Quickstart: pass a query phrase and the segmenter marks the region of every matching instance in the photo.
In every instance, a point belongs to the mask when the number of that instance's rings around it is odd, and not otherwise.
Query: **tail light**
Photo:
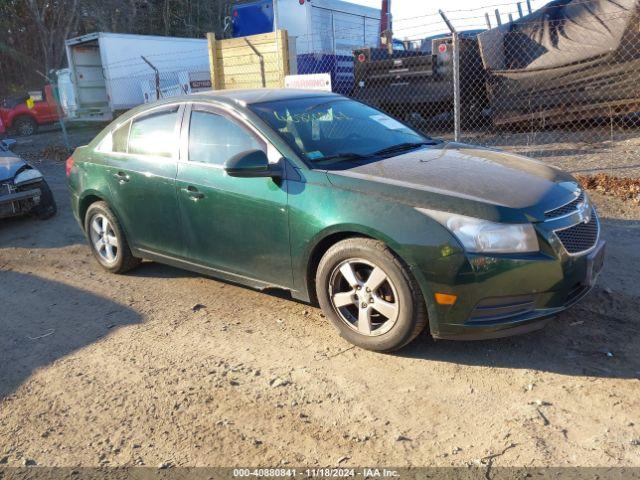
[[[72,156],[70,156],[66,161],[66,176],[69,177],[72,169],[74,165],[74,160]]]

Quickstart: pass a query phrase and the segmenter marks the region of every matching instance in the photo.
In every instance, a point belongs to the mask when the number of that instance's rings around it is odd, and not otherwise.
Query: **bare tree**
[[[231,0],[0,0],[0,30],[3,34],[0,38],[0,94],[41,87],[43,80],[37,71],[48,74],[52,69],[62,68],[66,62],[65,53],[65,39],[96,31],[193,37],[202,37],[208,32],[214,32],[220,37],[224,36],[225,17],[229,14]]]
[[[65,50],[63,41],[68,37],[70,32],[75,31],[79,20],[78,12],[79,0],[25,0],[28,12],[31,16],[30,20],[35,27],[41,48],[43,67],[46,74],[53,68],[61,64]]]

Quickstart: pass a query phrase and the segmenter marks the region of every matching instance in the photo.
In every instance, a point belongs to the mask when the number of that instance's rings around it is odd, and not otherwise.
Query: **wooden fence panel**
[[[225,40],[216,40],[213,34],[207,33],[212,89],[244,88],[283,87],[285,76],[289,74],[289,60],[288,37],[286,30],[279,30],[275,32]]]

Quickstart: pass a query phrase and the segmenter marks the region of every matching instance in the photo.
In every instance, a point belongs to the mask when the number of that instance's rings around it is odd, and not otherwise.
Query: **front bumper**
[[[30,188],[29,190],[17,191],[5,194],[0,194],[0,218],[5,218],[19,215],[27,213],[40,204],[41,196],[41,190],[38,188]]]
[[[452,306],[433,305],[429,314],[435,314],[435,321],[430,323],[432,334],[435,338],[469,340],[496,338],[531,332],[543,328],[551,319],[583,299],[593,287],[603,264],[605,243],[600,240],[593,249],[584,255],[574,256],[567,255],[556,257],[543,253],[517,258],[471,255],[467,256],[468,269],[461,269],[454,286],[434,286],[435,291],[444,291],[457,295],[459,300]]]
[[[570,291],[566,303],[558,307],[551,307],[543,306],[521,314],[517,314],[482,324],[446,325],[435,337],[440,339],[463,340],[480,340],[501,338],[528,333],[542,329],[556,316],[577,303],[591,291],[592,286],[575,287],[580,291],[575,295]]]

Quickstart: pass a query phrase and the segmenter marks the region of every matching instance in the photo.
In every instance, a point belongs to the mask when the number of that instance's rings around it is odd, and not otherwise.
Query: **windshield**
[[[344,98],[313,97],[252,104],[250,108],[265,121],[299,154],[311,163],[348,160],[394,153],[394,148],[403,149],[416,148],[424,143],[433,141],[385,114],[361,103]]]

